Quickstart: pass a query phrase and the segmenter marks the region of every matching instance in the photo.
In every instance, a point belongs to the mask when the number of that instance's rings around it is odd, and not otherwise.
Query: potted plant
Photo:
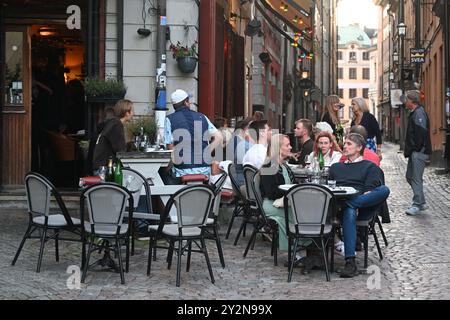
[[[194,72],[196,68],[198,59],[197,58],[198,54],[197,49],[198,42],[196,40],[190,47],[186,46],[182,46],[180,42],[177,42],[177,44],[171,44],[170,49],[172,51],[173,57],[177,61],[179,70],[184,73],[188,74]]]
[[[143,138],[141,135],[147,136],[148,141],[150,145],[154,145],[156,141],[157,131],[157,126],[155,118],[152,116],[140,116],[136,117],[125,125],[126,129],[128,133],[134,136],[135,149],[139,149],[141,141]]]
[[[86,78],[84,82],[85,89],[85,93],[88,101],[93,102],[109,102],[113,104],[117,101],[124,98],[127,89],[123,81],[110,78],[106,79],[90,78]]]

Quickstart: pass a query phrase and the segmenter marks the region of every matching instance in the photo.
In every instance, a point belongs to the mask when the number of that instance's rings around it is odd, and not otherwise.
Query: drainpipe
[[[415,47],[420,49],[421,45],[421,40],[420,42],[421,36],[421,13],[420,15],[421,9],[421,0],[415,0]],[[421,67],[421,64],[416,64],[415,67],[415,81],[419,83]]]
[[[123,80],[123,47],[124,43],[123,38],[123,30],[124,26],[123,24],[124,18],[123,20],[124,8],[124,1],[122,0],[117,0],[116,7],[117,5],[117,26],[118,24],[117,33],[117,47],[118,45],[117,52],[117,79],[119,80]]]
[[[167,7],[167,0],[158,0],[158,4],[157,4],[159,16],[157,28],[157,38],[156,69],[155,110],[155,118],[158,130],[156,143],[160,146],[163,142],[164,138],[164,129],[167,109],[166,102],[166,43],[167,19],[166,15]]]

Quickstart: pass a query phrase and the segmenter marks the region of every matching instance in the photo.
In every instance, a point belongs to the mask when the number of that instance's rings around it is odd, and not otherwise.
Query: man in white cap
[[[175,112],[166,117],[165,126],[165,142],[168,150],[174,150],[173,159],[173,165],[171,173],[165,180],[166,184],[180,184],[180,177],[189,174],[203,174],[209,176],[211,172],[211,167],[212,159],[211,152],[218,149],[222,142],[222,136],[218,130],[204,114],[190,110],[189,96],[184,90],[178,89],[171,94],[171,99]],[[208,144],[212,137],[213,143]]]
[[[406,214],[411,215],[417,215],[422,211],[427,209],[426,202],[423,190],[423,175],[426,163],[432,152],[432,148],[430,134],[430,121],[423,106],[420,105],[420,92],[417,90],[409,90],[401,99],[407,109],[411,111],[409,118],[405,139],[404,148],[404,155],[408,160],[406,175],[406,180],[411,186],[414,194],[412,206],[406,210]]]

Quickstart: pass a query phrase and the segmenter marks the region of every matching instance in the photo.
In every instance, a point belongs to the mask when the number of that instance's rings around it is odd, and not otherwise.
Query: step
[[[27,209],[27,201],[25,193],[21,194],[12,194],[0,193],[0,208],[8,208]],[[71,195],[62,195],[63,200],[68,210],[69,209],[79,209],[79,196]],[[56,209],[59,207],[53,197],[50,203],[50,209]]]

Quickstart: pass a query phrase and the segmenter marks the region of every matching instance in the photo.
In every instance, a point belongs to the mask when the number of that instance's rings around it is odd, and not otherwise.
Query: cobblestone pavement
[[[0,299],[7,299],[185,299],[350,299],[450,299],[450,243],[447,238],[450,227],[450,180],[448,176],[434,174],[434,168],[426,168],[425,191],[430,209],[418,216],[411,217],[403,213],[411,201],[412,193],[404,178],[406,162],[396,146],[388,144],[384,146],[383,166],[386,176],[386,182],[392,192],[388,202],[390,207],[392,223],[383,225],[389,241],[389,247],[381,246],[386,259],[379,261],[372,238],[370,241],[369,262],[370,270],[381,270],[378,285],[376,273],[371,275],[360,275],[352,279],[342,279],[333,273],[330,282],[326,282],[324,271],[315,270],[305,275],[294,269],[293,281],[287,284],[287,270],[283,265],[287,255],[279,254],[279,267],[274,267],[270,251],[270,242],[258,238],[254,250],[249,252],[247,259],[242,257],[248,237],[241,239],[236,247],[232,245],[237,229],[232,230],[230,239],[224,240],[225,226],[221,228],[226,267],[221,269],[215,245],[211,240],[207,242],[216,282],[211,284],[203,256],[193,253],[190,273],[185,272],[185,256],[183,264],[180,289],[175,286],[176,264],[168,271],[165,263],[165,251],[159,250],[157,261],[152,264],[152,274],[149,279],[146,275],[147,248],[148,242],[142,241],[137,242],[136,254],[130,258],[130,272],[125,274],[126,284],[121,286],[119,274],[108,272],[89,272],[85,284],[81,284],[81,289],[70,290],[67,286],[69,275],[66,271],[68,266],[80,264],[80,244],[60,243],[60,263],[55,263],[53,242],[47,243],[40,274],[35,272],[39,247],[38,240],[28,240],[15,266],[11,267],[11,261],[27,225],[27,216],[23,210],[2,209],[0,216]],[[339,256],[335,258],[337,266],[343,265],[343,258]],[[362,266],[362,252],[357,253],[358,264]]]

